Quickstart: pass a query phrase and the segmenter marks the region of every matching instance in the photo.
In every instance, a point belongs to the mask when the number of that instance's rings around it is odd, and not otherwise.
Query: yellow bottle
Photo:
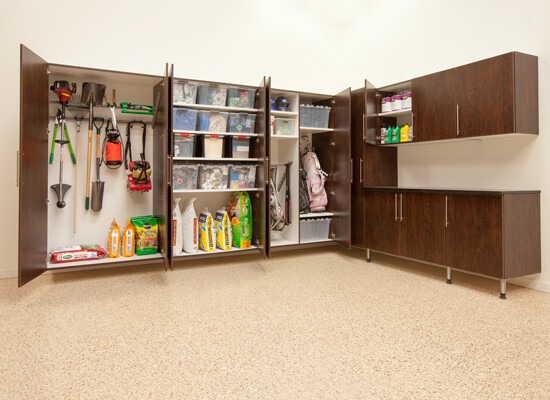
[[[130,257],[134,255],[135,243],[135,232],[134,227],[129,218],[128,218],[126,226],[124,232],[122,240],[122,255],[125,257]]]
[[[409,126],[410,125],[406,124],[402,126],[400,132],[400,142],[408,142],[409,140]]]
[[[110,230],[109,234],[108,253],[108,258],[119,258],[120,254],[121,232],[119,227],[114,218]]]

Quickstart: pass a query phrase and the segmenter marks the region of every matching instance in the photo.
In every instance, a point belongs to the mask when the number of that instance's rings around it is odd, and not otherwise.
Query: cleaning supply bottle
[[[182,205],[182,219],[183,241],[183,251],[190,254],[194,254],[198,252],[199,246],[199,236],[198,219],[195,210],[194,206],[194,202],[197,198],[190,198],[185,201]]]
[[[394,132],[394,136],[392,142],[395,143],[399,143],[401,138],[400,135],[401,137],[400,131],[401,133],[401,126],[399,125],[395,128]]]
[[[181,198],[174,198],[174,206],[172,214],[172,246],[174,255],[180,255],[183,250],[183,232],[182,215],[180,205]]]
[[[404,124],[401,128],[400,135],[400,142],[408,142],[409,140],[409,126],[408,124]]]
[[[119,258],[120,254],[121,234],[120,229],[114,218],[110,228],[109,234],[108,247],[108,258]]]
[[[135,243],[135,231],[134,227],[129,218],[127,220],[126,226],[123,233],[122,244],[122,255],[125,257],[130,257],[134,255]]]

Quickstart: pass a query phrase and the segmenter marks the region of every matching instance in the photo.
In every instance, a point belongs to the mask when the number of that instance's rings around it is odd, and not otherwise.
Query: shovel
[[[92,210],[97,212],[102,209],[102,204],[104,189],[105,182],[100,181],[101,152],[100,145],[100,132],[104,122],[104,118],[94,118],[93,122],[96,129],[96,176],[97,180],[92,183],[92,187],[91,206]],[[96,124],[96,122],[101,123],[101,125]]]
[[[92,82],[84,82],[82,88],[81,103],[89,105],[90,110],[89,113],[88,134],[87,157],[86,186],[86,190],[85,209],[88,210],[90,206],[90,194],[91,172],[92,153],[93,119],[93,107],[98,106],[102,104],[106,87],[105,85]]]

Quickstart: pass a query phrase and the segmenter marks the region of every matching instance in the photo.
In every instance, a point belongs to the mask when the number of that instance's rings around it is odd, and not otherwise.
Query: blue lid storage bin
[[[224,112],[206,111],[200,111],[199,114],[198,131],[223,132],[227,132],[227,125],[228,113]]]
[[[227,106],[231,107],[248,108],[254,108],[256,89],[229,88],[227,91]]]
[[[178,109],[174,109],[174,130],[189,130],[193,131],[196,130],[198,112],[196,110]]]
[[[193,157],[194,153],[195,143],[195,135],[187,133],[174,133],[174,157]]]
[[[197,103],[204,105],[225,106],[226,102],[227,93],[227,89],[223,87],[217,86],[203,85],[198,86]]]
[[[256,114],[238,113],[229,113],[228,120],[228,131],[238,133],[254,133],[255,129]]]

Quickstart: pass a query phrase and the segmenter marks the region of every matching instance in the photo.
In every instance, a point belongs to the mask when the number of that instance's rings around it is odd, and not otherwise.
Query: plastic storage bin
[[[318,128],[328,128],[329,117],[331,109],[330,107],[320,106],[315,106],[313,110],[313,119],[312,121],[313,125],[311,126]]]
[[[223,87],[206,85],[198,85],[197,100],[197,104],[220,106],[225,106],[226,102],[227,93],[227,89]]]
[[[197,188],[198,166],[191,164],[176,164],[173,168],[173,180],[174,190],[189,190]]]
[[[255,187],[256,175],[256,165],[233,165],[229,167],[229,189],[249,189]]]
[[[300,126],[303,127],[312,127],[313,125],[313,110],[314,106],[310,105],[306,105],[302,104],[301,106],[300,104]]]
[[[173,87],[173,102],[183,104],[195,104],[197,95],[197,85],[193,83],[185,82],[175,83]]]
[[[325,240],[329,238],[329,232],[330,228],[331,218],[309,218],[305,219],[300,219],[300,242],[308,242],[321,240]]]
[[[291,136],[295,135],[295,126],[296,120],[294,119],[289,119],[277,118],[274,122],[274,135]]]
[[[187,133],[174,133],[174,157],[194,157],[195,139],[195,135]]]
[[[255,129],[256,114],[238,113],[229,113],[228,118],[228,132],[245,133],[254,133]]]
[[[203,141],[204,139],[204,143],[203,150],[205,158],[220,158],[223,156],[224,138],[218,135],[205,135]]]
[[[250,146],[250,138],[246,137],[231,137],[231,157],[236,158],[249,158]]]
[[[198,119],[198,131],[223,132],[227,132],[227,125],[228,113],[224,112],[206,111],[200,111]]]
[[[254,108],[255,96],[256,90],[254,89],[229,88],[227,91],[227,106],[231,107],[248,108]]]
[[[198,113],[196,110],[178,109],[174,109],[174,129],[177,130],[192,130],[192,131],[196,130]]]
[[[228,184],[228,165],[208,165],[204,164],[199,166],[199,172],[198,187],[199,189],[214,190],[226,189]]]

